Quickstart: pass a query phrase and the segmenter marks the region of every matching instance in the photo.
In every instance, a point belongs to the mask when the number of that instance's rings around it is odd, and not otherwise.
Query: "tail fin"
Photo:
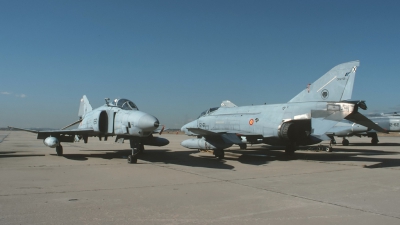
[[[351,99],[355,76],[356,69],[359,65],[359,61],[353,61],[337,65],[313,83],[308,85],[306,89],[301,92],[296,96],[288,102],[299,102],[322,101],[338,101],[347,100]]]
[[[87,113],[91,111],[92,111],[92,107],[89,102],[89,101],[86,96],[87,95],[83,95],[82,99],[80,101],[80,105],[78,113],[78,116],[81,118]]]

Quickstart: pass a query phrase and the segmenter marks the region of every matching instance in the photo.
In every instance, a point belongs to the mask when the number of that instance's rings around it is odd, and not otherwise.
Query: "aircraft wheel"
[[[239,144],[240,149],[243,150],[247,149],[247,144]]]
[[[137,156],[135,155],[128,155],[128,158],[127,159],[129,164],[133,164],[137,163]]]
[[[217,149],[219,150],[214,150],[214,153],[215,157],[216,157],[221,160],[222,159],[224,158],[224,151],[222,150]]]
[[[217,156],[219,160],[225,159],[224,158],[224,152],[223,151]]]
[[[286,146],[285,150],[285,154],[288,155],[293,155],[296,149],[296,145],[294,144],[290,144]]]
[[[349,145],[349,141],[346,139],[345,138],[342,142],[343,146],[348,146]]]
[[[329,147],[325,147],[325,151],[328,152],[332,152],[333,150],[333,148],[328,146]]]
[[[56,147],[56,150],[57,156],[63,156],[63,147],[61,145],[60,143],[60,145]]]
[[[371,138],[371,144],[373,145],[377,145],[378,144],[378,140],[373,138],[372,140]]]

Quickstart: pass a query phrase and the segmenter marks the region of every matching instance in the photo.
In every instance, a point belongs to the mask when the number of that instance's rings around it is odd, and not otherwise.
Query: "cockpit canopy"
[[[202,117],[203,116],[207,115],[216,110],[220,108],[221,107],[215,107],[208,109],[202,112],[198,118]]]
[[[131,101],[127,99],[115,99],[113,103],[115,106],[125,110],[139,110],[137,106]]]

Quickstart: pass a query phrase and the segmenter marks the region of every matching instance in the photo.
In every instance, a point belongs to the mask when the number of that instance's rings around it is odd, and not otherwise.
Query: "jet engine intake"
[[[60,145],[58,144],[60,144],[58,139],[55,137],[46,137],[48,138],[44,139],[43,143],[47,146],[51,148],[55,148],[56,147]]]

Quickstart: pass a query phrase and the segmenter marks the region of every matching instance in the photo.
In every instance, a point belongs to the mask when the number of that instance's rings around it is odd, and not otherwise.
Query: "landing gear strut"
[[[63,156],[63,148],[61,144],[58,145],[60,146],[56,146],[56,150],[57,156]]]
[[[130,146],[132,150],[132,154],[130,155],[128,155],[127,160],[129,164],[133,164],[138,162],[137,161],[139,153],[143,152],[144,148],[142,143],[140,143],[140,139],[136,138],[132,138],[131,140],[130,138]]]
[[[143,154],[144,152],[144,145],[143,144],[139,144],[139,154]]]
[[[330,145],[335,144],[336,144],[336,140],[335,140],[334,136],[329,136],[331,140],[330,143]]]

